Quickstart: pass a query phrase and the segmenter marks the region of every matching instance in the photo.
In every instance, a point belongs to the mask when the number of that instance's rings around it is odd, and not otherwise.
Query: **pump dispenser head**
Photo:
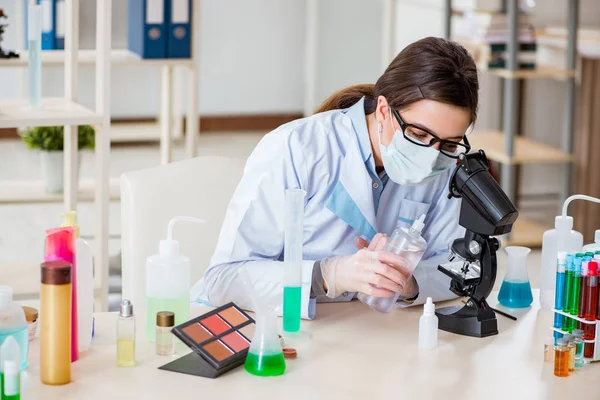
[[[61,213],[61,217],[64,217],[64,221],[61,227],[67,227],[71,226],[74,227],[75,237],[79,239],[80,233],[79,225],[77,223],[77,212],[75,211],[68,211],[62,214]]]
[[[201,223],[205,223],[205,221],[201,219],[190,217],[183,217],[175,217],[171,219],[168,226],[167,239],[165,240],[161,240],[159,244],[159,253],[162,257],[169,258],[173,258],[179,256],[179,242],[172,239],[173,235],[173,228],[176,222],[185,221],[190,222]]]

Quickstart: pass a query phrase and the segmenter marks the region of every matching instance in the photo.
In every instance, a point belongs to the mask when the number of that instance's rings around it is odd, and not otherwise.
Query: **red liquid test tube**
[[[598,264],[595,262],[588,262],[588,275],[584,312],[584,317],[586,321],[595,321],[597,317],[599,297],[598,296]],[[595,324],[584,324],[584,340],[595,340],[596,328]],[[594,343],[585,343],[584,348],[584,358],[593,358],[594,354]]]
[[[586,302],[588,286],[589,274],[589,262],[582,262],[582,270],[581,274],[582,274],[580,282],[580,299],[579,304],[578,317],[584,319],[585,315]],[[578,322],[578,329],[584,329],[584,324],[582,322]]]

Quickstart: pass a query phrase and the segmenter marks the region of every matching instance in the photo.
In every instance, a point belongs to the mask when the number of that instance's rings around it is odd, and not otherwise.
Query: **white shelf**
[[[171,66],[192,66],[192,59],[143,59],[136,54],[126,49],[118,49],[110,51],[110,62],[117,65],[142,65]],[[53,65],[57,66],[64,65],[66,52],[62,50],[44,50],[42,53],[42,64],[47,65]],[[21,50],[19,58],[7,59],[0,59],[0,67],[26,67],[28,64],[28,54],[26,50]],[[97,54],[96,50],[79,50],[77,53],[79,64],[95,64],[97,59]]]
[[[110,135],[112,143],[129,142],[160,141],[161,129],[159,122],[111,122],[111,131]]]
[[[46,98],[42,100],[42,108],[35,110],[30,108],[27,100],[22,99],[18,100],[0,100],[0,128],[21,128],[37,126],[91,125],[102,123],[102,116],[97,114],[83,106],[72,101],[62,98]]]
[[[0,204],[23,203],[48,203],[57,202],[59,203],[63,201],[63,194],[46,194],[43,182],[39,181],[0,181]],[[89,179],[81,179],[77,196],[77,201],[93,201],[95,197],[95,180]],[[120,182],[119,178],[111,178],[109,185],[109,200],[120,200]]]

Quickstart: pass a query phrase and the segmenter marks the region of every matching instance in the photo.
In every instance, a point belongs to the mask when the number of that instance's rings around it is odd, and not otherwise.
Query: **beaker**
[[[504,306],[511,308],[524,308],[530,306],[533,301],[532,293],[527,271],[527,256],[532,250],[526,247],[512,246],[504,248],[508,254],[508,266],[498,297],[498,301]]]
[[[286,365],[282,351],[277,328],[277,318],[274,309],[262,309],[257,311],[257,326],[245,362],[244,366],[247,372],[254,375],[261,376],[273,376],[282,375],[285,371]]]

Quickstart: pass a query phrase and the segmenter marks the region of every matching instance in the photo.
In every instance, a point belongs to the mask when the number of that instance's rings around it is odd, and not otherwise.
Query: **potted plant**
[[[21,136],[24,143],[30,148],[40,150],[41,167],[47,193],[62,193],[64,185],[63,179],[64,153],[64,126],[53,126],[51,127],[35,127],[21,132]],[[78,148],[79,152],[86,149],[94,150],[95,142],[95,133],[94,128],[88,125],[78,126]],[[82,157],[78,157],[77,180],[78,183],[80,161]]]

